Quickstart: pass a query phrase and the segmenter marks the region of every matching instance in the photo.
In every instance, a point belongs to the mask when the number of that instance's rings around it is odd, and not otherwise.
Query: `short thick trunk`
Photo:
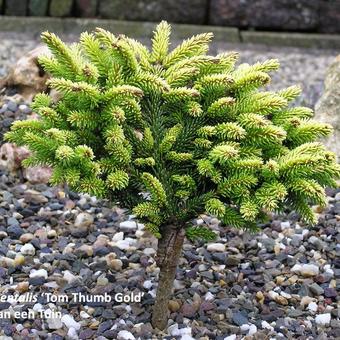
[[[157,258],[156,261],[160,269],[156,299],[153,310],[152,319],[152,323],[153,327],[162,330],[167,326],[168,318],[168,304],[172,293],[173,285],[176,273],[176,270],[184,241],[185,236],[185,232],[183,228],[177,228],[171,225],[165,227],[161,237],[158,242]]]

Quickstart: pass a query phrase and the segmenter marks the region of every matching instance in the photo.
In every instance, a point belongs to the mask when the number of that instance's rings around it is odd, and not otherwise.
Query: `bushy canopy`
[[[330,133],[332,127],[312,120],[313,110],[303,107],[294,107],[289,104],[300,94],[300,87],[294,86],[275,92],[258,90],[270,82],[269,73],[279,68],[278,60],[270,60],[252,65],[244,64],[235,67],[238,55],[234,52],[210,56],[206,54],[212,34],[200,34],[187,40],[169,52],[170,25],[162,21],[155,30],[151,51],[139,42],[122,35],[116,36],[100,28],[93,33],[82,33],[79,43],[68,46],[52,33],[44,32],[42,38],[54,56],[40,58],[40,64],[52,75],[48,87],[57,91],[59,98],[54,101],[48,94],[40,94],[35,97],[33,108],[40,116],[40,120],[17,121],[6,136],[9,141],[28,146],[33,153],[25,162],[26,166],[42,164],[52,166],[54,170],[51,180],[53,184],[67,183],[72,190],[108,198],[130,209],[156,236],[160,236],[162,226],[173,224],[186,228],[189,238],[202,237],[208,239],[212,237],[210,230],[200,227],[190,227],[190,220],[203,213],[215,215],[227,225],[244,228],[254,228],[268,211],[279,211],[290,205],[309,223],[315,223],[315,217],[309,204],[325,205],[324,186],[335,186],[335,179],[340,173],[333,154],[315,140]]]

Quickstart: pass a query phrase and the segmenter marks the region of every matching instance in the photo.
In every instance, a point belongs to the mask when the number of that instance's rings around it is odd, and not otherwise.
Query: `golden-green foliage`
[[[269,211],[278,211],[290,206],[297,210],[308,223],[316,223],[310,204],[325,204],[324,187],[335,185],[335,178],[339,176],[339,167],[335,161],[335,156],[315,140],[330,133],[331,126],[311,120],[313,112],[305,107],[292,107],[291,102],[302,92],[298,86],[292,86],[277,92],[260,91],[270,80],[270,73],[280,67],[277,59],[251,65],[243,64],[236,67],[237,53],[233,52],[212,56],[206,54],[213,34],[202,34],[192,37],[173,49],[169,49],[171,26],[163,21],[156,27],[151,50],[134,40],[122,35],[117,36],[102,29],[82,34],[79,43],[68,46],[52,33],[44,32],[42,38],[52,52],[52,57],[42,57],[39,62],[52,76],[48,86],[58,92],[60,98],[55,102],[46,94],[37,95],[32,106],[42,119],[15,123],[6,137],[9,141],[28,146],[33,152],[32,157],[25,161],[26,165],[47,164],[53,167],[52,183],[68,183],[71,189],[109,198],[130,209],[158,238],[164,225],[171,222],[188,229],[188,237],[212,239],[214,234],[205,227],[190,227],[190,220],[204,212],[215,215],[225,224],[243,228],[251,228]]]

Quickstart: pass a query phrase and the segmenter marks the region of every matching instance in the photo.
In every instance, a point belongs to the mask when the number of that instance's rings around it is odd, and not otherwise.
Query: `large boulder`
[[[207,0],[193,0],[189,1],[183,0],[165,0],[161,1],[155,0],[114,0],[116,1],[108,0],[101,0],[99,4],[99,15],[104,18],[124,20],[159,21],[163,19],[173,22],[182,23],[202,24],[205,23],[206,16]]]
[[[315,107],[315,119],[319,121],[331,124],[334,128],[334,133],[324,141],[328,148],[337,154],[338,159],[340,159],[340,54],[332,64],[329,68],[326,75],[325,84],[325,89],[323,94],[320,99],[317,103]]]
[[[46,81],[48,76],[38,64],[38,57],[42,55],[50,55],[49,49],[45,46],[39,46],[22,57],[13,66],[8,75],[4,80],[0,81],[0,87],[16,87],[21,95],[27,100],[31,100],[35,94],[46,90]]]
[[[289,0],[256,0],[215,0],[210,2],[209,23],[216,25],[246,27],[250,27],[262,29],[295,30],[315,30],[319,22],[319,0],[299,0],[295,1]]]

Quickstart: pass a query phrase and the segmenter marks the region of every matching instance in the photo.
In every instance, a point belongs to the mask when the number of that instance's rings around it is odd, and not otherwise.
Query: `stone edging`
[[[173,24],[173,39],[182,39],[192,35],[204,32],[213,32],[217,42],[264,44],[274,46],[284,46],[310,48],[340,49],[340,35],[336,34],[323,34],[301,33],[279,32],[251,31],[244,31],[234,27],[226,27],[199,25]],[[86,30],[90,31],[97,27],[101,27],[117,33],[126,34],[138,38],[144,37],[149,38],[154,30],[155,23],[151,22],[124,21],[96,19],[62,18],[40,17],[26,17],[0,16],[0,32],[27,33],[31,35],[39,35],[41,31],[48,30],[60,34],[67,34],[71,33],[77,35]]]

